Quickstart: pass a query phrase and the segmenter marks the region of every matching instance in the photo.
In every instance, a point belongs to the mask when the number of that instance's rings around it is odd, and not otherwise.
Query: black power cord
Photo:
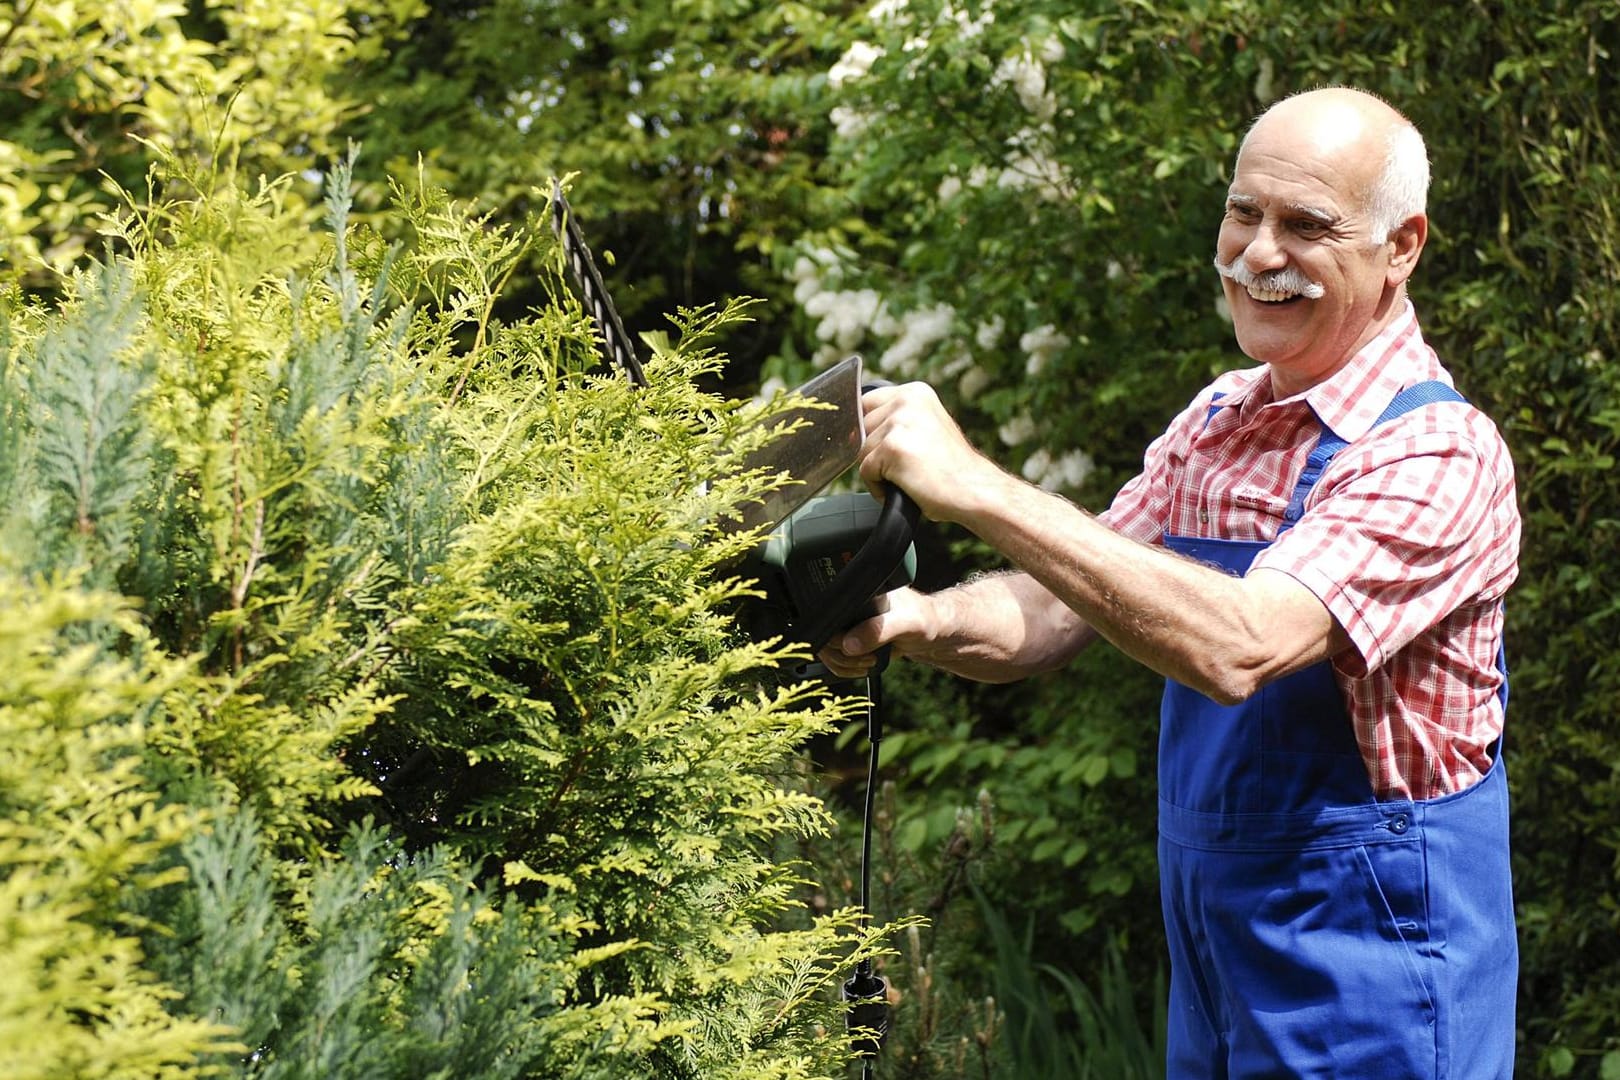
[[[890,1022],[887,981],[874,973],[872,960],[868,957],[858,962],[854,975],[842,985],[842,994],[846,1005],[846,1028],[856,1053],[862,1057],[862,1080],[871,1080],[875,1072],[875,1060],[888,1034]],[[873,818],[882,732],[882,676],[875,672],[867,678],[867,709],[869,757],[864,804],[859,900],[863,929],[871,921],[870,887]]]

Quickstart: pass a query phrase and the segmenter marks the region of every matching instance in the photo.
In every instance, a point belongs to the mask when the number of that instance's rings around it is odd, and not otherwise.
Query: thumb
[[[845,633],[840,646],[847,655],[861,655],[875,651],[885,643],[885,634],[887,630],[887,616],[891,609],[891,592],[883,592],[872,598],[870,610],[872,614]]]
[[[858,624],[843,635],[839,642],[839,647],[847,656],[859,656],[873,652],[883,644],[884,616],[880,614]]]

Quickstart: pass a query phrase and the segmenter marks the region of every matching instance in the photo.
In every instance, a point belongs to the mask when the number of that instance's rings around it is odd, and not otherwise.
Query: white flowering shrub
[[[860,219],[842,218],[805,236],[782,265],[815,344],[802,367],[777,362],[766,375],[787,383],[858,351],[886,378],[927,380],[945,397],[980,445],[1032,483],[1098,503],[1134,468],[1151,419],[1161,421],[1180,404],[1176,372],[1188,388],[1231,357],[1206,254],[1220,203],[1220,177],[1237,135],[1212,94],[1204,119],[1171,109],[1159,82],[1198,70],[1194,27],[1177,16],[1122,10],[1087,16],[1055,3],[952,4],[929,0],[881,0],[850,28],[852,42],[825,73],[831,122],[829,166]]]

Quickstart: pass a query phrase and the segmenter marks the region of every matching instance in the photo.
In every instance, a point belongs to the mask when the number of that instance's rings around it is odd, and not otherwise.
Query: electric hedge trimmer
[[[798,387],[793,398],[821,404],[797,409],[795,430],[776,439],[746,461],[743,468],[787,473],[795,482],[741,508],[737,529],[771,529],[770,537],[751,554],[740,573],[757,579],[766,597],[741,612],[743,627],[756,638],[781,637],[805,646],[813,654],[836,635],[874,614],[877,596],[913,581],[916,566],[913,539],[919,520],[918,507],[906,494],[889,484],[881,503],[867,493],[818,494],[857,462],[865,435],[860,396],[881,382],[863,381],[861,358],[852,356]],[[647,385],[638,358],[560,186],[553,182],[551,218],[583,303],[595,321],[605,357],[639,386]],[[864,958],[843,988],[849,1030],[868,1078],[888,1028],[887,984]],[[887,650],[867,680],[869,754],[859,900],[864,918],[869,919],[871,829],[876,770],[882,733],[881,675]],[[790,673],[799,678],[832,678],[822,666],[812,662]]]

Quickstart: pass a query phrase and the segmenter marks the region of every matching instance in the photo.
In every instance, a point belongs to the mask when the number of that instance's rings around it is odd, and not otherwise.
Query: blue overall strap
[[[1298,521],[1303,513],[1305,500],[1333,458],[1349,444],[1324,424],[1321,435],[1297,481],[1289,504],[1284,513],[1284,521],[1279,531],[1286,530]],[[1435,380],[1415,384],[1399,391],[1371,426],[1375,427],[1415,409],[1437,402],[1465,402],[1465,398],[1449,385]]]

